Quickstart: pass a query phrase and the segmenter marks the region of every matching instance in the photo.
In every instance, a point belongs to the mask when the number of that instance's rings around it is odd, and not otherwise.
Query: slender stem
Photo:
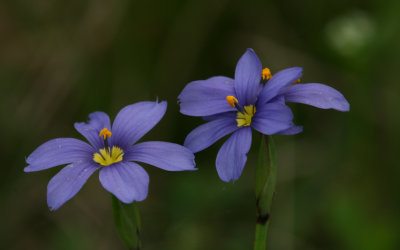
[[[112,196],[112,201],[114,213],[114,219],[117,231],[121,240],[129,249],[136,250],[141,250],[141,223],[139,210],[136,202],[129,204],[125,204],[120,201],[114,196]]]
[[[256,169],[255,184],[256,206],[257,221],[256,222],[255,239],[254,250],[266,250],[267,235],[269,223],[271,206],[275,190],[277,172],[276,167],[275,150],[272,138],[264,135],[262,135],[261,140],[257,165]]]
[[[265,250],[266,248],[266,243],[269,221],[263,224],[262,223],[258,223],[258,221],[257,220],[255,236],[255,241],[254,250]]]

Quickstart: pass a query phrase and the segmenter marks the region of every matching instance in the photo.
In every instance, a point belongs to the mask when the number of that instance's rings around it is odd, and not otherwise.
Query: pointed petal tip
[[[56,201],[55,203],[53,199],[53,201],[49,198],[49,194],[47,194],[47,205],[50,211],[52,212],[57,210],[65,203],[57,204],[56,205]]]
[[[290,102],[301,103],[312,106],[322,109],[333,109],[344,112],[349,111],[350,105],[342,93],[335,89],[327,85],[318,83],[305,83],[303,84],[296,84],[290,87],[283,89],[280,94],[284,96],[286,102]]]
[[[34,170],[32,170],[30,165],[27,166],[22,170],[27,173],[28,172],[34,172]]]
[[[48,204],[48,207],[51,212],[55,211],[60,207],[53,207]]]
[[[246,52],[250,53],[255,54],[255,51],[251,48],[247,48],[245,53],[248,53]]]
[[[155,101],[154,102],[156,106],[161,105],[162,107],[166,109],[168,105],[168,102],[166,101],[160,101],[158,97],[157,97]]]
[[[282,72],[279,74],[291,74],[296,78],[297,78],[296,80],[301,78],[303,73],[303,68],[298,66],[294,66],[296,67],[292,67],[284,69],[276,73]]]
[[[303,72],[303,68],[298,66],[297,66],[290,68],[290,69],[298,71]]]
[[[342,105],[343,106],[339,108],[336,110],[343,112],[349,112],[350,110],[350,105],[346,99],[344,99]]]
[[[186,171],[196,171],[199,169],[197,168],[196,167],[196,163],[194,159],[193,160],[192,165],[190,169],[186,169]]]
[[[221,180],[226,183],[230,183],[234,184],[239,178],[240,176],[236,178],[234,177],[232,177],[228,178],[227,176],[223,176],[218,173],[218,175],[220,179]]]
[[[301,133],[303,130],[303,126],[297,126],[293,124],[290,128],[283,130],[279,132],[278,133],[278,134],[283,135],[293,135]]]
[[[155,102],[157,104],[163,105],[167,106],[167,101],[159,101],[158,96]]]
[[[74,123],[74,127],[76,130],[78,126],[79,127],[81,125],[85,125],[85,123],[83,122],[76,122]]]

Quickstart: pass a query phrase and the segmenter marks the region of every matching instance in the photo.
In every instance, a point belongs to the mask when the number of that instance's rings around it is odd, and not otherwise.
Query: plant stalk
[[[268,228],[269,227],[271,206],[275,191],[276,179],[277,174],[275,150],[274,143],[271,136],[262,135],[261,140],[256,171],[255,182],[256,212],[257,218],[256,222],[255,237],[254,250],[265,250],[266,248]]]

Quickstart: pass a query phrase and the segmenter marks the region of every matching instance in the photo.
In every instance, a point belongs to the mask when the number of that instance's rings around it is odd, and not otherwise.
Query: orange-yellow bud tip
[[[268,68],[264,68],[262,71],[262,78],[263,80],[267,80],[271,79],[272,75],[270,69]]]
[[[104,136],[103,137],[103,138],[105,141],[107,137],[111,137],[112,133],[106,128],[104,128],[100,131],[99,136],[100,137]]]
[[[226,99],[227,103],[228,102],[231,107],[235,107],[235,103],[238,103],[238,100],[233,96],[227,96]]]

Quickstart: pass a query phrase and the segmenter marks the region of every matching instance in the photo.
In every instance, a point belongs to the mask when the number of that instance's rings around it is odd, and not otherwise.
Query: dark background
[[[74,137],[83,139],[73,128],[73,122],[86,120],[88,114],[94,111],[105,111],[113,118],[123,106],[140,101],[161,99],[168,101],[167,113],[160,123],[142,139],[171,141],[182,144],[186,135],[203,121],[199,118],[184,116],[179,113],[177,96],[188,82],[217,75],[233,76],[237,61],[249,46],[253,48],[265,66],[271,67],[272,74],[287,67],[300,66],[304,68],[303,82],[318,82],[327,84],[341,91],[350,103],[352,109],[347,113],[320,109],[292,103],[296,123],[305,126],[302,134],[291,136],[275,136],[278,159],[278,181],[269,234],[268,249],[363,249],[400,249],[399,129],[400,89],[399,83],[400,51],[400,1],[357,0],[303,1],[211,1],[178,1],[80,0],[62,1],[40,0],[0,1],[0,86],[1,114],[0,249],[126,249],[119,240],[113,222],[110,196],[101,186],[96,172],[76,197],[53,213],[46,206],[46,185],[61,167],[35,173],[24,173],[25,159],[36,147],[48,140],[59,137]],[[243,175],[236,183],[224,183],[219,180],[215,168],[215,157],[223,140],[196,155],[198,171],[171,173],[149,166],[144,166],[151,177],[148,198],[139,204],[142,216],[144,249],[190,250],[195,249],[252,249],[255,215],[253,181],[259,136],[254,134],[253,144]]]

